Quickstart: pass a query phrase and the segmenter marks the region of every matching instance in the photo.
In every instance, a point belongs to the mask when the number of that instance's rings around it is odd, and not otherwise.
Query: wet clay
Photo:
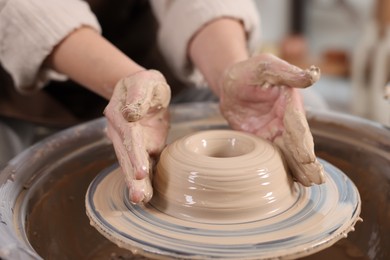
[[[231,130],[212,130],[202,131],[179,139],[166,147],[162,153],[153,179],[154,195],[151,204],[160,211],[177,218],[190,220],[198,222],[217,223],[238,223],[257,220],[261,218],[270,218],[290,208],[297,200],[298,194],[291,178],[287,173],[278,149],[271,143],[253,135]]]

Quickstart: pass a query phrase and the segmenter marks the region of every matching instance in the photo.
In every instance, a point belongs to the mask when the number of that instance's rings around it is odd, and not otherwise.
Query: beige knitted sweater
[[[27,92],[42,88],[49,80],[58,79],[65,79],[66,77],[42,66],[44,60],[58,43],[74,30],[82,26],[89,26],[100,32],[100,26],[95,16],[91,11],[87,3],[81,0],[0,0],[0,62],[3,67],[12,77],[16,87],[22,92]],[[233,17],[242,21],[247,32],[249,48],[254,48],[258,40],[260,23],[256,7],[251,0],[150,0],[153,10],[160,25],[158,35],[159,45],[163,54],[176,73],[182,78],[196,82],[201,80],[201,76],[188,60],[186,51],[189,40],[202,26],[210,21],[219,17]]]

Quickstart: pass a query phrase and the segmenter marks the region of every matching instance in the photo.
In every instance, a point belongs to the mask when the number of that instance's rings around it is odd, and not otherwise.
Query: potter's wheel
[[[104,170],[92,181],[86,196],[86,209],[91,222],[99,232],[119,246],[140,254],[155,258],[181,258],[194,259],[215,258],[250,259],[295,258],[314,253],[330,246],[346,235],[353,227],[359,218],[361,204],[359,194],[354,184],[343,172],[324,160],[320,160],[326,171],[326,183],[307,188],[296,184],[298,195],[296,201],[286,210],[274,216],[267,218],[261,216],[256,220],[240,222],[220,223],[211,223],[188,219],[180,219],[160,211],[151,204],[143,205],[134,205],[129,201],[127,189],[121,173],[116,164]],[[209,129],[226,128],[226,124],[220,119],[215,118],[206,122],[202,120],[183,125],[179,123],[175,125],[170,134],[170,141],[188,133],[203,130],[205,125]]]
[[[12,160],[0,170],[0,258],[5,260],[26,259],[133,259],[130,252],[119,248],[104,237],[93,227],[85,213],[85,196],[88,187],[99,172],[116,162],[112,144],[107,141],[105,129],[107,120],[102,118],[68,129],[41,141]],[[315,141],[316,154],[341,170],[351,179],[358,188],[362,201],[361,216],[365,221],[358,224],[356,230],[332,246],[303,259],[308,260],[332,259],[353,260],[365,260],[369,259],[384,260],[390,259],[390,196],[390,129],[377,123],[360,118],[333,112],[309,110],[307,116]],[[171,113],[174,130],[178,124],[202,119],[206,120],[197,131],[223,127],[223,125],[208,124],[206,119],[218,114],[218,105],[206,103],[191,103],[171,107]]]

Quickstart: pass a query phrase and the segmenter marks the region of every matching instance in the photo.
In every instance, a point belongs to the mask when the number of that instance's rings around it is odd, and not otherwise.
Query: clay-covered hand
[[[129,189],[130,200],[134,203],[150,201],[153,193],[151,183],[151,179],[153,160],[159,155],[165,144],[169,126],[168,111],[168,107],[170,100],[170,89],[164,77],[160,72],[153,70],[145,70],[120,80],[115,87],[114,92],[110,101],[105,110],[105,115],[108,119],[107,132],[108,136],[112,141],[119,163],[125,176],[126,183]]]
[[[233,129],[249,132],[274,142],[281,150],[291,172],[295,179],[306,186],[323,183],[324,179],[323,167],[316,158],[314,151],[314,142],[306,118],[300,94],[296,88],[305,88],[310,86],[318,80],[320,75],[319,69],[313,66],[306,70],[302,70],[270,54],[261,54],[234,65],[227,70],[221,82],[220,108],[223,115]]]

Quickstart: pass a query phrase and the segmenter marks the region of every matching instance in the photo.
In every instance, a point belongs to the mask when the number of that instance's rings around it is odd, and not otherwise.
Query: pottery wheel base
[[[361,203],[358,191],[350,179],[338,169],[324,160],[320,160],[324,167],[326,174],[326,183],[309,187],[298,185],[300,194],[296,202],[287,210],[271,218],[248,222],[222,224],[194,222],[175,218],[159,211],[150,204],[142,205],[133,205],[128,198],[128,192],[122,174],[116,165],[104,170],[92,181],[86,195],[86,210],[93,226],[102,234],[120,247],[126,248],[135,254],[139,254],[154,258],[206,259],[210,258],[237,259],[251,259],[296,258],[312,254],[331,246],[340,239],[346,237],[348,232],[352,230],[359,218]]]

